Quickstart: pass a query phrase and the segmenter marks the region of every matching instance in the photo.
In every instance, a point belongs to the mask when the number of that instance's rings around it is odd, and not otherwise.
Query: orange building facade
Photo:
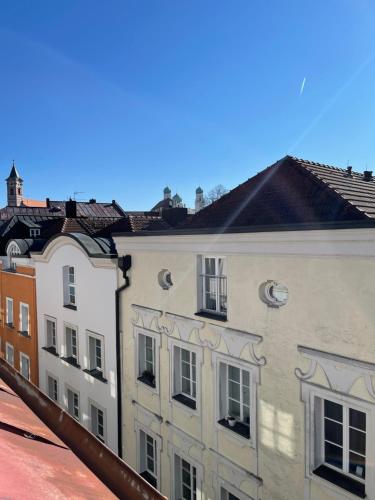
[[[20,265],[16,264],[10,269],[0,261],[0,354],[22,374],[38,386],[38,356],[36,298],[36,288],[35,269],[30,265]]]

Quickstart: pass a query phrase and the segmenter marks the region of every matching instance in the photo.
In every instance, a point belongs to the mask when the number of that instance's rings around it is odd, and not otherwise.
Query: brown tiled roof
[[[166,198],[161,200],[150,210],[153,211],[158,211],[163,208],[168,208],[172,207],[172,201],[170,198]]]
[[[115,233],[129,232],[150,231],[167,230],[172,227],[164,221],[161,217],[154,214],[144,213],[130,213],[125,217],[113,223],[97,233],[95,234],[98,236],[109,235]]]
[[[363,181],[363,174],[355,173],[349,176],[347,170],[289,156],[288,155],[237,187],[178,226],[178,229],[226,228],[269,225],[363,221],[375,218],[375,180]]]

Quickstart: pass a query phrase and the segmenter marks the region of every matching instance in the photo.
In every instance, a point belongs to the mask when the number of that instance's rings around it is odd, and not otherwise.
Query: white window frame
[[[180,494],[176,495],[177,486],[180,491],[181,491],[182,487],[182,483],[177,485],[176,468],[176,458],[180,460],[180,466],[182,460],[188,462],[190,466],[196,468],[196,496],[194,500],[202,500],[203,473],[203,466],[193,458],[187,455],[181,450],[171,444],[169,447],[169,453],[171,460],[171,499],[175,500],[179,500],[181,498]],[[193,500],[194,496],[192,493],[191,498]]]
[[[77,300],[76,287],[77,283],[76,278],[76,267],[71,265],[65,265],[63,268],[63,282],[64,304],[66,306],[71,306],[75,308],[77,307]],[[73,269],[73,276],[74,278],[72,282],[70,269]],[[75,297],[73,301],[71,300],[72,296]],[[75,292],[72,294],[71,292]]]
[[[134,332],[136,356],[135,371],[135,378],[137,385],[153,392],[154,393],[159,394],[159,384],[160,350],[160,341],[161,343],[160,333],[143,328],[139,327],[135,327]],[[143,335],[153,339],[154,368],[155,384],[155,388],[139,380],[139,378],[142,374],[140,372],[140,342],[139,335]]]
[[[201,312],[216,315],[220,317],[226,318],[228,314],[228,291],[227,286],[228,282],[227,271],[227,257],[220,255],[203,254],[198,256],[198,307]],[[219,275],[215,273],[216,285],[216,309],[214,310],[206,307],[206,288],[204,276],[206,275],[205,263],[205,259],[215,259],[215,270],[219,269],[218,262],[221,258],[223,262],[223,274]],[[220,308],[220,282],[219,277],[226,278],[226,310],[222,311]]]
[[[67,411],[72,417],[73,418],[80,422],[81,420],[81,403],[80,392],[71,386],[67,384],[65,384],[65,406]],[[78,397],[78,418],[69,412],[69,402],[68,393],[69,389],[74,395],[75,393]],[[74,411],[74,400],[73,398],[73,413]]]
[[[135,423],[135,428],[137,444],[137,469],[139,474],[145,471],[142,470],[141,441],[140,433],[141,431],[152,438],[154,440],[155,446],[154,450],[155,450],[154,456],[156,461],[156,470],[154,474],[150,472],[156,480],[158,490],[161,490],[161,472],[160,474],[162,443],[162,439],[159,435],[152,431],[151,431],[149,427],[144,425],[140,422],[136,420]]]
[[[19,305],[19,331],[25,334],[26,333],[29,337],[30,333],[30,315],[29,304],[22,302],[20,302]],[[23,327],[23,317],[22,312],[23,308],[27,308],[27,330],[23,330],[22,325]]]
[[[45,327],[45,347],[53,347],[55,350],[57,354],[58,351],[58,347],[57,326],[57,322],[56,318],[49,316],[46,315],[44,319],[45,319],[44,323]],[[48,339],[48,322],[50,322],[54,324],[55,345],[50,345]]]
[[[33,238],[39,236],[40,236],[40,229],[38,228],[30,228],[30,237]]]
[[[201,395],[202,391],[201,384],[202,356],[202,348],[194,344],[178,340],[174,338],[168,338],[168,348],[170,352],[170,401],[172,404],[182,408],[189,413],[195,415],[200,415],[201,405]],[[194,409],[182,403],[173,397],[179,394],[182,394],[178,387],[175,387],[175,378],[177,375],[179,368],[176,367],[176,363],[175,348],[184,349],[195,353],[196,363],[196,396],[195,398],[185,395],[196,402],[196,408]],[[179,378],[181,382],[181,376]]]
[[[227,481],[218,476],[217,480],[217,484],[218,484],[217,488],[218,494],[217,498],[220,500],[228,500],[228,496],[227,498],[222,498],[222,490],[223,488],[226,492],[231,494],[235,496],[240,500],[251,500],[253,499],[246,494],[235,487]]]
[[[315,404],[316,398],[325,399],[345,405],[366,413],[366,443],[370,443],[375,442],[375,405],[354,396],[349,396],[310,384],[307,382],[301,382],[301,398],[304,403],[306,408],[305,413],[306,422],[305,423],[305,464],[306,476],[313,481],[323,485],[337,494],[338,494],[340,499],[355,499],[359,498],[337,485],[314,474],[314,470],[319,467],[319,457],[321,457],[321,446],[318,451],[315,444],[320,437],[316,435],[318,431],[315,424]],[[375,483],[375,468],[367,465],[375,462],[375,449],[371,446],[366,446],[366,477],[364,483],[368,500],[373,500],[375,493],[373,486]],[[341,469],[333,469],[339,471],[344,475],[360,482],[362,482],[355,476],[345,474]]]
[[[5,357],[6,361],[12,366],[14,367],[15,365],[14,351],[14,347],[11,343],[7,342],[6,341]],[[12,354],[13,362],[11,363],[9,362],[8,355],[8,348],[10,348],[12,352]]]
[[[105,378],[105,340],[104,336],[89,330],[86,330],[87,344],[87,370],[91,371],[96,370],[101,373],[103,378]],[[96,360],[95,362],[95,366],[91,366],[90,340],[90,337],[96,340],[96,341],[100,341],[101,349],[101,369],[97,368]],[[96,359],[96,354],[95,357]]]
[[[19,371],[22,376],[28,380],[30,380],[31,373],[30,358],[29,356],[22,352],[20,352],[20,369]],[[26,376],[22,373],[24,365],[25,360],[27,361],[28,367],[28,376]]]
[[[260,368],[245,360],[237,358],[217,352],[212,352],[212,361],[215,367],[213,371],[214,375],[215,401],[215,423],[216,429],[221,431],[234,438],[240,440],[242,444],[246,444],[253,448],[256,448],[257,422],[257,387],[259,383],[260,375]],[[247,438],[230,429],[229,429],[218,423],[226,415],[222,415],[220,409],[220,363],[228,364],[249,372],[250,380],[250,426],[249,424],[250,437]]]
[[[51,399],[57,403],[59,403],[59,379],[54,375],[47,371],[46,372],[46,393]],[[56,395],[57,395],[56,399],[49,394],[49,378],[51,378],[55,383],[56,381]]]
[[[79,336],[78,327],[69,323],[64,323],[64,350],[65,358],[71,358],[75,359],[77,364],[79,365]],[[75,331],[76,333],[76,348],[77,354],[78,355],[74,356],[68,353],[67,333],[66,330],[68,328]]]
[[[6,325],[11,328],[14,327],[14,303],[13,298],[9,297],[6,297]],[[11,304],[11,312],[12,320],[10,323],[9,318],[10,314],[9,313],[9,308],[8,304]]]
[[[89,418],[89,424],[90,432],[93,434],[100,440],[106,444],[107,442],[107,416],[106,409],[104,408],[95,401],[89,398],[88,400]],[[97,410],[101,411],[103,414],[103,436],[98,436],[99,433],[94,432],[93,427],[92,411],[92,407],[93,407]]]

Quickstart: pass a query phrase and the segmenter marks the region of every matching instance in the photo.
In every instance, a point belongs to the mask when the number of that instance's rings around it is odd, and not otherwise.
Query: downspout
[[[122,271],[125,282],[122,286],[116,289],[115,294],[116,324],[116,362],[117,384],[117,402],[118,424],[118,456],[122,459],[122,386],[122,373],[121,358],[122,360],[121,352],[122,344],[121,340],[120,319],[120,295],[126,288],[130,286],[130,280],[127,273],[131,267],[131,255],[126,255],[118,258],[118,266]]]

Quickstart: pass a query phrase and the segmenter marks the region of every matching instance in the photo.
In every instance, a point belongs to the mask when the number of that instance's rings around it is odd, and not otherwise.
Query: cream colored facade
[[[121,327],[123,338],[123,443],[125,460],[140,472],[141,456],[140,430],[155,439],[158,487],[168,498],[181,498],[176,490],[175,455],[191,464],[196,473],[197,499],[221,499],[224,489],[239,499],[268,500],[323,500],[356,499],[361,497],[313,473],[318,468],[321,439],[317,404],[323,398],[366,413],[366,479],[362,481],[368,500],[375,500],[375,341],[374,279],[375,275],[375,231],[371,228],[337,230],[281,232],[247,234],[148,236],[118,236],[114,238],[119,255],[132,255],[131,284],[121,295]],[[250,439],[245,438],[219,424],[219,378],[217,367],[221,359],[250,371]],[[201,255],[215,255],[225,258],[227,282],[227,322],[197,316],[200,289],[197,285],[198,261]],[[174,345],[196,353],[197,404],[195,411],[173,399]],[[155,343],[155,389],[138,380],[139,334],[151,335]],[[259,286],[269,279],[286,285],[289,291],[288,302],[282,307],[270,307],[259,298]],[[158,284],[158,274],[162,269],[170,271],[173,285],[167,290]]]

